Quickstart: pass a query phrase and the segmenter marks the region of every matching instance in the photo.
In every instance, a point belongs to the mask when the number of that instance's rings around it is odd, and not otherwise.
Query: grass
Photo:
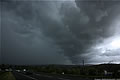
[[[12,73],[10,72],[5,72],[1,74],[0,75],[0,80],[16,80]]]

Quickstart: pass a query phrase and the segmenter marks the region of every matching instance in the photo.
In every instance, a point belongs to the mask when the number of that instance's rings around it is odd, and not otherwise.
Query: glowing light
[[[104,54],[108,52],[115,51],[119,49],[120,49],[120,37],[114,37],[110,38],[106,40],[105,41],[104,43],[100,44],[93,49],[95,49],[99,51],[100,53]]]
[[[115,50],[116,49],[120,48],[120,38],[116,39],[115,39],[111,42],[110,46],[111,44],[111,48],[112,46]]]

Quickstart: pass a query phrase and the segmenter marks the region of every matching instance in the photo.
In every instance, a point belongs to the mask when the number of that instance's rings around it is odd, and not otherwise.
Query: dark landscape
[[[120,64],[107,64],[91,65],[4,65],[4,64],[0,66],[1,71],[0,72],[0,77],[2,80],[1,75],[9,72],[11,72],[12,73],[16,80],[87,80],[104,79],[120,79]]]
[[[120,80],[120,0],[0,0],[0,80]]]

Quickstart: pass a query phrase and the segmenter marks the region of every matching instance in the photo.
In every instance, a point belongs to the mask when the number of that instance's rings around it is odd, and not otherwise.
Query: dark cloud
[[[107,2],[103,0],[104,1],[92,1],[88,0],[84,1],[76,0],[77,9],[78,7],[80,10],[80,12],[75,9],[73,8],[75,7],[66,8],[66,5],[61,6],[63,7],[62,12],[64,16],[63,20],[65,25],[66,24],[69,28],[69,29],[72,34],[72,36],[74,35],[75,37],[73,42],[74,42],[78,43],[73,45],[75,46],[70,49],[66,50],[69,51],[67,54],[72,54],[74,53],[71,50],[74,49],[75,47],[74,54],[75,57],[73,59],[73,56],[70,56],[71,60],[76,62],[77,57],[75,56],[81,55],[86,53],[90,54],[86,51],[88,51],[90,47],[91,47],[95,44],[102,41],[101,38],[107,38],[111,36],[112,34],[113,33],[109,33],[110,23],[112,21],[113,17],[118,16],[115,12],[120,13],[119,9],[118,11],[119,3],[120,2],[108,1]],[[82,59],[90,60],[87,58],[89,58],[88,56],[82,57],[84,56],[79,56],[77,61],[79,62]],[[69,45],[68,46],[69,48]]]
[[[104,1],[92,1],[88,0],[84,1],[76,0],[75,2],[73,1],[20,1],[6,1],[2,2],[2,52],[3,58],[5,63],[18,63],[22,64],[22,62],[32,64],[41,64],[46,63],[44,64],[55,63],[69,63],[78,64],[82,62],[80,61],[84,59],[87,61],[85,62],[90,62],[91,57],[90,56],[90,48],[94,46],[95,44],[100,43],[105,39],[111,36],[114,33],[109,33],[110,24],[113,18],[120,14],[117,13],[120,13],[119,8],[119,2],[111,1],[108,2]],[[91,62],[95,62],[92,59]],[[13,61],[16,60],[16,62]]]

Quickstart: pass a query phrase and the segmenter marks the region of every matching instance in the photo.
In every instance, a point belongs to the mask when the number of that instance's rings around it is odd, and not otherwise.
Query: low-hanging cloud
[[[118,13],[120,13],[119,8],[119,2],[111,1],[107,3],[107,2],[103,0],[99,2],[100,1],[91,1],[90,3],[90,0],[82,1],[78,0],[74,1],[44,1],[18,1],[12,0],[14,1],[6,1],[2,2],[2,16],[3,16],[2,20],[3,24],[2,37],[4,41],[2,47],[11,49],[10,46],[15,46],[16,48],[15,50],[11,50],[6,51],[7,54],[6,54],[1,57],[3,57],[7,55],[13,55],[18,54],[19,48],[21,51],[21,47],[25,48],[24,49],[21,54],[21,58],[24,58],[31,53],[30,56],[36,55],[40,55],[39,57],[41,58],[41,53],[45,53],[45,55],[52,55],[53,57],[52,58],[56,56],[62,55],[59,59],[60,62],[55,62],[58,63],[63,63],[66,61],[65,63],[74,64],[79,64],[83,59],[87,62],[96,62],[96,58],[91,58],[98,54],[93,55],[91,52],[91,47],[92,47],[97,44],[102,43],[103,40],[112,36],[114,34],[109,32],[110,24],[113,18],[119,15]],[[45,46],[47,46],[47,48],[46,48],[49,52],[40,49]],[[14,54],[8,54],[8,52],[9,51],[16,53]],[[64,60],[63,60],[65,56],[68,58]],[[50,58],[47,56],[46,60]],[[51,61],[47,63],[50,63],[54,60],[51,60]],[[50,46],[54,46],[51,49]],[[106,61],[109,61],[108,57]],[[28,62],[30,62],[30,59],[28,59]],[[57,53],[56,54],[51,54],[53,53]],[[34,64],[34,59],[33,62]]]

